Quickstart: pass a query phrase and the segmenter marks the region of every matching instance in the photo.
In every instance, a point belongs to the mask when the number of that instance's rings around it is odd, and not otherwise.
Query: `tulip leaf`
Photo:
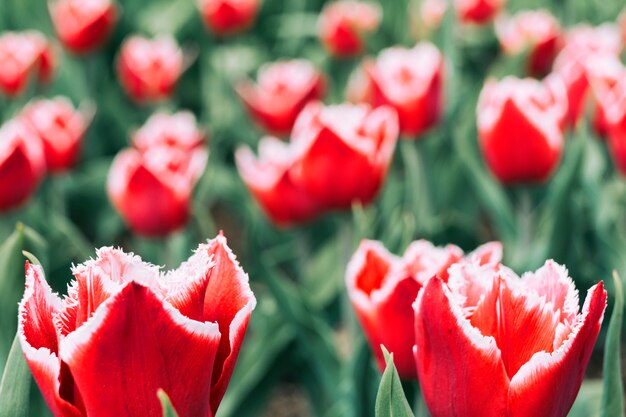
[[[624,406],[623,385],[621,373],[620,352],[620,343],[624,309],[624,293],[623,282],[620,276],[615,272],[613,276],[615,291],[615,304],[611,317],[605,346],[603,372],[604,376],[604,383],[602,396],[600,417],[619,417],[624,415]]]
[[[0,417],[27,417],[29,408],[30,390],[31,380],[30,371],[26,362],[17,335],[13,342],[2,378],[0,385]]]
[[[178,415],[174,409],[168,396],[163,389],[159,389],[157,393],[157,395],[161,403],[163,411],[163,417],[178,417]]]
[[[376,417],[414,417],[410,406],[404,394],[400,379],[393,361],[393,354],[391,354],[381,345],[386,361],[386,367],[381,380],[375,406],[375,413]]]

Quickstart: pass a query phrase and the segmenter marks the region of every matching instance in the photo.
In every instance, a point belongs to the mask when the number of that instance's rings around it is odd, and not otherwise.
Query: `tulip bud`
[[[50,11],[53,24],[60,40],[65,47],[75,53],[87,53],[99,48],[107,39],[112,31],[118,17],[117,9],[112,0],[50,0]]]
[[[42,144],[39,138],[21,121],[17,119],[8,122],[0,128],[0,183],[2,187],[0,194],[0,212],[4,212],[15,208],[25,203],[36,190],[45,173],[45,158]]]
[[[17,96],[24,92],[29,83],[37,79],[44,84],[51,80],[55,66],[54,57],[51,46],[44,36],[36,31],[27,31],[25,32],[5,32],[0,38],[0,91],[9,96]]]
[[[491,22],[504,6],[506,0],[454,0],[454,4],[457,14],[462,22],[482,25]]]
[[[226,36],[245,31],[252,25],[258,13],[260,6],[260,0],[198,0],[198,5],[203,21],[208,29],[218,36]]]
[[[419,44],[412,49],[406,49],[398,47],[389,48],[382,51],[375,63],[366,63],[366,69],[372,81],[374,96],[374,106],[388,105],[396,110],[399,117],[401,133],[406,136],[419,136],[434,125],[439,119],[442,111],[443,101],[443,57],[439,51],[434,45],[425,42]]]
[[[75,109],[69,100],[63,97],[48,100],[44,99],[31,102],[21,113],[20,116],[38,136],[42,140],[48,172],[59,173],[71,169],[77,162],[80,152],[82,141],[92,115]]]
[[[251,116],[266,130],[270,133],[279,136],[289,135],[298,115],[310,101],[321,99],[324,93],[324,81],[322,75],[310,62],[303,60],[293,60],[274,63],[261,67],[258,73],[257,86],[248,80],[240,82],[236,87],[237,92],[246,106]]]
[[[117,71],[121,84],[128,95],[137,102],[152,102],[162,100],[170,97],[180,76],[184,70],[184,57],[182,51],[174,39],[168,36],[163,36],[153,39],[149,39],[137,36],[132,36],[123,43],[117,63]]]
[[[320,38],[323,44],[330,53],[337,57],[350,57],[361,54],[364,49],[364,39],[365,35],[375,32],[379,27],[382,16],[382,10],[377,4],[352,0],[343,0],[330,3],[322,10],[318,23],[318,29]]]
[[[567,95],[563,84],[558,77],[549,77],[542,83],[533,79],[520,79],[508,77],[500,82],[491,80],[486,83],[480,95],[477,110],[479,142],[485,161],[492,172],[502,183],[509,184],[523,182],[542,182],[547,180],[560,161],[564,141],[562,128],[567,111]]]
[[[553,62],[561,47],[561,30],[558,21],[546,10],[542,10],[520,12],[509,18],[499,19],[496,23],[496,31],[502,48],[505,53],[511,55],[517,55],[528,50],[527,72],[530,76],[541,77],[550,72]]]

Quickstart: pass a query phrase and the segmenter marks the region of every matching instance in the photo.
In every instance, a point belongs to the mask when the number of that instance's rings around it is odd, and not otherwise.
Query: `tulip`
[[[109,247],[97,249],[97,257],[73,268],[74,279],[65,297],[61,298],[50,290],[40,266],[26,263],[26,288],[19,309],[19,339],[27,362],[48,406],[55,417],[91,417],[106,416],[141,417],[161,417],[162,413],[156,391],[164,389],[180,417],[214,416],[231,377],[255,301],[247,277],[221,235],[205,244],[201,244],[194,255],[178,269],[163,274],[158,267],[144,262],[137,256]]]
[[[585,103],[589,87],[587,64],[597,59],[608,57],[617,57],[622,49],[622,43],[618,29],[613,25],[605,24],[594,28],[584,25],[580,25],[570,30],[566,38],[565,46],[556,59],[554,65],[554,71],[562,78],[566,85],[569,105],[567,121],[570,126],[576,125],[584,111]]]
[[[77,163],[84,135],[92,116],[89,112],[76,110],[70,101],[62,96],[54,99],[44,99],[31,102],[28,106],[23,109],[20,115],[39,137],[43,144],[47,168],[49,172],[60,173],[70,169]]]
[[[458,17],[459,15],[460,20],[466,23],[478,24],[480,25],[488,23],[493,20],[503,7],[505,3],[505,0],[454,0],[454,4]]]
[[[324,106],[320,103],[315,102],[308,105],[299,116],[294,127],[290,144],[281,143],[275,138],[262,139],[259,149],[261,157],[257,160],[248,148],[239,148],[236,154],[237,167],[244,182],[254,195],[265,212],[277,225],[284,226],[309,220],[325,211],[337,209],[349,209],[355,201],[365,205],[371,202],[381,187],[392,159],[398,135],[397,117],[391,108],[383,107],[373,110],[367,105],[348,105]]]
[[[605,101],[601,105],[605,118],[609,143],[609,150],[614,161],[619,171],[626,177],[626,77],[622,77],[604,97]]]
[[[198,6],[203,20],[208,29],[218,36],[226,36],[241,32],[249,28],[253,23],[258,13],[260,6],[260,0],[198,0]]]
[[[178,230],[187,223],[190,213],[190,202],[195,185],[204,171],[208,156],[206,149],[201,143],[191,148],[187,137],[176,138],[165,132],[160,132],[163,136],[145,149],[146,139],[140,138],[147,131],[140,131],[137,148],[130,148],[122,151],[115,159],[110,170],[107,183],[108,192],[111,202],[133,231],[139,234],[151,237],[163,236]],[[157,143],[160,139],[167,143]],[[175,127],[171,131],[176,132]]]
[[[348,80],[345,91],[345,97],[348,102],[353,104],[370,103],[374,103],[374,89],[372,81],[370,77],[363,66],[359,66],[353,71]]]
[[[531,75],[537,77],[543,76],[550,72],[553,62],[561,47],[561,31],[559,23],[547,10],[542,10],[520,12],[508,19],[496,21],[496,31],[502,48],[505,53],[511,55],[517,55],[528,50],[527,72]]]
[[[50,12],[53,24],[60,40],[65,47],[75,53],[87,53],[99,48],[107,39],[111,33],[118,17],[117,9],[112,0],[51,0],[50,7]]]
[[[5,32],[0,38],[0,90],[5,94],[12,97],[22,94],[31,80],[36,79],[45,84],[51,80],[55,66],[54,57],[50,44],[42,34],[36,31],[27,31],[25,32]]]
[[[436,276],[427,281],[414,304],[415,320],[415,360],[423,397],[432,417],[477,416],[492,417],[511,416],[565,417],[572,405],[583,380],[584,373],[600,329],[606,305],[606,293],[601,282],[590,289],[583,308],[579,313],[578,293],[565,268],[548,260],[536,273],[527,273],[521,279],[505,267],[481,267],[470,262],[450,267],[448,284]]]
[[[152,39],[136,36],[132,36],[123,43],[117,63],[118,76],[123,87],[127,94],[136,102],[152,102],[162,100],[171,96],[177,82],[184,70],[184,58],[182,50],[171,36],[162,36]]]
[[[606,110],[613,106],[619,98],[619,92],[618,85],[621,81],[626,79],[626,67],[615,57],[609,55],[595,59],[587,63],[586,71],[591,90],[595,103],[595,112],[593,122],[594,129],[599,136],[603,137],[607,135],[609,127],[606,118]]]
[[[318,30],[320,39],[328,52],[337,57],[350,57],[361,54],[364,49],[364,39],[365,35],[375,32],[379,27],[382,15],[382,10],[377,4],[352,0],[343,0],[330,3],[322,10],[318,23]]]
[[[443,92],[442,83],[444,62],[442,55],[434,45],[424,42],[411,49],[406,49],[398,47],[389,48],[382,51],[375,63],[366,63],[366,69],[372,81],[374,96],[374,105],[388,105],[396,110],[399,116],[401,134],[408,136],[416,136],[420,135],[433,126],[439,119],[441,115],[443,102]]]
[[[0,194],[0,212],[8,211],[25,203],[36,190],[45,173],[45,159],[43,147],[40,139],[22,121],[15,119],[4,124],[0,130],[0,182],[2,190]]]
[[[409,4],[409,14],[411,30],[417,38],[425,38],[434,30],[440,27],[448,7],[447,0],[413,0],[413,2]]]
[[[301,60],[292,60],[279,62],[264,66],[258,71],[258,82],[256,86],[248,80],[239,83],[235,88],[253,118],[267,131],[271,134],[279,136],[288,135],[291,131],[298,115],[310,101],[321,99],[324,93],[324,81],[322,76],[309,61]]]
[[[487,165],[494,175],[504,184],[510,184],[522,182],[541,182],[546,181],[558,165],[561,157],[564,141],[562,128],[567,112],[567,95],[564,85],[558,77],[549,77],[543,83],[533,79],[520,79],[508,77],[499,83],[491,79],[486,83],[480,96],[477,109],[479,144]]]
[[[170,114],[161,112],[152,115],[144,125],[133,134],[133,144],[139,151],[147,151],[151,148],[157,146],[167,146],[181,149],[190,152],[203,147],[205,139],[204,133],[199,129],[195,115],[187,111],[180,111],[174,114]]]

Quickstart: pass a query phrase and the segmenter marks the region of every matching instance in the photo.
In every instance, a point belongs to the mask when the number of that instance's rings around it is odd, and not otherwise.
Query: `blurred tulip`
[[[350,76],[346,88],[345,95],[347,101],[353,104],[370,103],[374,103],[374,87],[371,79],[363,66],[358,66]]]
[[[366,69],[372,82],[374,94],[374,106],[388,105],[396,110],[399,116],[401,133],[407,137],[421,135],[438,121],[442,113],[443,99],[443,70],[444,64],[442,55],[434,45],[425,42],[419,44],[412,49],[406,49],[398,47],[389,48],[382,51],[375,63],[366,63]]]
[[[261,67],[258,73],[257,86],[248,80],[240,82],[235,88],[253,118],[269,133],[280,136],[289,135],[298,115],[310,101],[321,99],[325,89],[324,80],[321,74],[310,62],[303,60],[291,60],[278,62]]]
[[[22,121],[15,119],[4,124],[0,130],[0,212],[5,212],[20,206],[28,200],[37,188],[45,173],[45,159],[43,147],[39,138]]]
[[[586,68],[587,77],[590,85],[595,104],[595,111],[593,121],[593,128],[600,137],[606,136],[608,132],[608,124],[606,120],[606,109],[612,107],[616,100],[619,100],[618,84],[622,81],[626,81],[626,67],[614,56],[608,55],[603,57],[599,57],[587,63]]]
[[[329,3],[323,9],[319,18],[318,29],[320,38],[323,44],[332,55],[339,57],[350,57],[361,54],[364,49],[364,39],[365,35],[375,32],[379,27],[383,12],[378,4],[351,0],[341,0]]]
[[[573,28],[568,32],[564,48],[558,55],[554,64],[554,70],[565,82],[568,94],[569,109],[567,121],[569,126],[575,126],[583,113],[589,85],[587,70],[587,64],[599,58],[608,56],[617,57],[622,49],[622,43],[619,32],[616,26],[607,24],[596,27],[592,27],[585,25],[580,25]]]
[[[117,71],[121,84],[128,95],[137,102],[151,102],[163,100],[171,96],[177,82],[184,70],[184,58],[183,53],[175,39],[169,36],[162,36],[151,39],[136,36],[132,36],[123,43],[117,63]]]
[[[268,216],[280,227],[309,220],[326,211],[336,209],[349,209],[355,201],[366,205],[372,201],[381,187],[392,159],[398,135],[397,117],[391,108],[383,107],[373,110],[367,105],[350,105],[324,106],[320,103],[310,103],[297,119],[289,144],[284,144],[273,138],[263,138],[259,147],[260,158],[257,160],[248,148],[240,148],[236,154],[237,167],[242,178]]]
[[[466,23],[470,23],[482,25],[491,22],[504,6],[506,0],[454,0],[454,4],[458,17],[459,15],[460,20]]]
[[[113,0],[49,0],[50,11],[53,24],[60,40],[65,47],[75,53],[86,53],[95,50],[105,42],[111,33],[118,17],[117,10]]]
[[[178,230],[186,224],[189,218],[192,193],[195,185],[203,173],[208,159],[208,154],[202,142],[198,142],[198,132],[193,132],[192,119],[184,113],[168,117],[166,115],[154,116],[135,136],[136,148],[125,149],[116,157],[110,169],[107,186],[109,196],[114,206],[135,233],[147,236],[163,236]],[[150,138],[146,136],[151,133],[156,136]]]
[[[618,19],[621,30],[622,42],[624,44],[626,44],[626,8],[624,8],[620,15]]]
[[[51,290],[40,267],[26,263],[26,288],[19,309],[19,339],[27,362],[48,406],[55,417],[111,416],[138,417],[158,417],[163,416],[156,392],[161,388],[167,393],[180,417],[214,416],[231,377],[256,299],[250,288],[247,275],[238,264],[222,235],[199,246],[194,255],[178,269],[164,273],[157,267],[144,262],[137,256],[107,247],[97,250],[97,257],[73,268],[75,280],[71,282],[67,295],[62,299]]]
[[[24,32],[6,32],[0,36],[0,91],[9,96],[16,96],[24,92],[30,81],[38,80],[43,83],[50,82],[53,75],[55,65],[55,61],[51,46],[44,36],[36,31],[26,31]]]
[[[198,6],[203,20],[208,29],[218,36],[225,36],[244,31],[252,25],[258,13],[260,6],[260,0],[198,0]]]
[[[561,29],[558,21],[548,10],[542,10],[520,12],[511,17],[500,19],[496,22],[496,31],[502,48],[508,55],[518,55],[523,52],[528,51],[527,71],[530,76],[541,77],[550,72],[553,62],[562,46]]]
[[[76,110],[70,101],[64,97],[58,97],[53,99],[44,99],[33,101],[20,113],[20,117],[29,125],[42,141],[44,148],[46,163],[48,171],[58,173],[71,169],[77,162],[85,132],[93,116],[89,112]]]
[[[601,105],[604,113],[609,143],[609,149],[616,166],[623,176],[626,176],[626,77],[622,76],[619,80],[607,93],[603,98],[604,100]]]
[[[443,21],[443,19],[448,8],[448,4],[447,0],[413,0],[409,5],[409,14],[412,32],[418,39],[427,37],[431,32],[439,27]]]
[[[520,79],[508,77],[499,82],[490,79],[485,85],[480,96],[477,109],[478,129],[480,147],[486,163],[494,175],[505,184],[546,181],[558,165],[563,150],[563,126],[567,111],[567,96],[564,85],[558,77],[547,77],[543,83],[533,79]]]
[[[578,292],[566,269],[552,261],[548,261],[536,273],[525,273],[521,279],[505,267],[484,267],[469,263],[455,265],[450,268],[448,284],[438,277],[430,278],[415,301],[415,359],[423,397],[432,417],[475,416],[493,417],[518,416],[566,417],[576,397],[602,323],[607,297],[601,282],[590,289],[581,314],[579,310]]]

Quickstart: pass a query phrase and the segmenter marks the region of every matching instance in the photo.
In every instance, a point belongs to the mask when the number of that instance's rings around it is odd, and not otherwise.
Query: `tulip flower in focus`
[[[365,45],[364,37],[368,34],[375,32],[379,27],[382,16],[382,10],[377,4],[352,0],[341,0],[329,3],[322,11],[318,23],[319,36],[323,44],[332,55],[339,57],[350,57],[358,55],[364,51]]]
[[[383,50],[374,63],[366,63],[366,70],[373,84],[374,106],[388,105],[396,110],[399,116],[401,134],[408,136],[419,136],[434,125],[441,117],[443,102],[443,56],[434,45],[425,42],[419,44],[412,49],[394,47]]]
[[[75,53],[86,53],[95,50],[105,42],[111,33],[118,17],[118,13],[113,0],[50,0],[50,11],[53,25],[62,44],[69,50]]]
[[[240,82],[235,88],[253,118],[266,130],[271,134],[279,136],[288,135],[291,131],[298,115],[310,101],[321,99],[324,93],[325,88],[323,76],[310,62],[303,60],[280,61],[263,67],[258,72],[257,86],[248,80]]]
[[[0,130],[0,182],[1,186],[0,199],[0,212],[5,212],[18,207],[27,201],[36,190],[45,173],[46,167],[43,145],[35,133],[21,120],[15,119],[4,124]]]
[[[198,0],[198,7],[203,20],[208,29],[218,36],[225,36],[244,31],[252,25],[258,13],[260,6],[260,0]]]
[[[208,159],[208,154],[203,142],[192,142],[199,140],[197,135],[187,123],[195,120],[184,113],[169,118],[165,116],[157,116],[151,119],[144,128],[139,130],[135,136],[135,147],[124,150],[116,157],[110,169],[107,184],[108,193],[113,205],[135,233],[146,236],[155,237],[167,235],[183,227],[188,222],[192,194],[195,185],[203,173]]]
[[[136,36],[132,36],[123,43],[117,63],[117,71],[121,84],[128,95],[137,102],[151,102],[163,100],[171,96],[177,82],[184,70],[184,56],[182,50],[173,38],[169,36],[162,36],[152,39]]]
[[[496,31],[502,48],[508,55],[517,55],[525,51],[529,52],[527,67],[528,74],[537,77],[544,76],[550,72],[553,62],[562,45],[560,23],[546,10],[520,12],[509,18],[500,19],[496,23]]]
[[[53,293],[40,266],[26,264],[26,288],[19,309],[19,339],[27,362],[48,406],[55,417],[119,416],[130,417],[161,417],[162,413],[156,390],[164,389],[180,417],[214,416],[231,377],[250,317],[256,302],[248,282],[248,277],[238,264],[222,235],[199,246],[194,255],[178,269],[163,274],[158,267],[145,263],[138,257],[113,248],[102,248],[97,251],[97,257],[73,268],[75,280],[69,285],[68,295],[62,298]]]
[[[482,25],[491,22],[504,6],[506,0],[454,0],[454,4],[457,14],[462,22]]]
[[[0,91],[11,97],[19,95],[24,92],[30,81],[37,81],[45,83],[51,81],[55,65],[55,60],[51,45],[43,35],[36,31],[27,31],[23,32],[6,32],[0,36]]]
[[[76,163],[79,157],[82,141],[86,130],[92,118],[92,114],[74,108],[71,102],[62,96],[52,99],[44,99],[33,101],[21,111],[20,116],[42,140],[48,172],[59,173],[71,169]]]
[[[438,277],[429,279],[415,301],[415,359],[423,397],[432,417],[475,416],[493,417],[510,416],[566,417],[577,395],[603,319],[607,296],[601,281],[589,290],[583,309],[579,312],[578,292],[566,269],[552,261],[548,261],[537,272],[524,274],[521,279],[505,267],[481,266],[474,262],[459,263],[450,268],[448,284]]]
[[[477,109],[479,144],[487,165],[496,178],[504,184],[542,182],[548,179],[559,163],[563,147],[563,127],[567,111],[567,96],[564,85],[558,77],[548,77],[543,83],[533,79],[520,79],[508,77],[499,82],[490,79],[485,85],[480,96]]]
[[[348,265],[346,279],[349,297],[374,353],[380,370],[385,370],[385,362],[381,345],[394,354],[394,362],[401,379],[418,379],[412,350],[415,342],[414,330],[415,326],[412,305],[424,284],[433,276],[438,276],[446,282],[448,276],[447,271],[450,266],[463,258],[463,250],[451,244],[443,248],[437,248],[430,243],[422,240],[414,242],[407,248],[402,258],[393,255],[379,242],[363,240]],[[467,257],[471,259],[477,258],[480,262],[495,264],[501,260],[502,246],[498,243],[490,243],[479,248]]]
[[[554,65],[554,70],[565,82],[568,96],[569,108],[567,121],[570,126],[576,125],[584,111],[585,103],[589,87],[587,68],[588,64],[598,59],[608,57],[618,57],[622,48],[622,43],[618,29],[615,25],[606,24],[596,27],[592,27],[585,25],[579,25],[569,30],[566,39],[565,46],[556,59]]]
[[[326,106],[315,102],[308,105],[297,119],[289,144],[281,143],[277,138],[263,138],[259,146],[259,159],[255,158],[251,150],[245,147],[237,150],[236,157],[237,167],[243,180],[270,219],[280,227],[313,219],[322,212],[337,209],[349,209],[355,201],[366,205],[374,199],[381,187],[392,159],[398,136],[398,122],[394,111],[386,106],[373,110],[367,105],[345,105]]]

